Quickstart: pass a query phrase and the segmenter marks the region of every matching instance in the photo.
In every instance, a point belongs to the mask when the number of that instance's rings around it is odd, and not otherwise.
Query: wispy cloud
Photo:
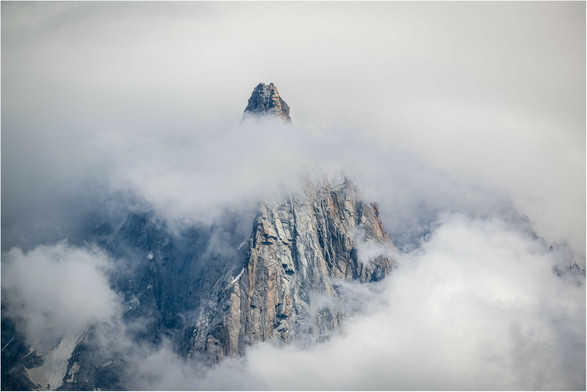
[[[30,343],[41,348],[92,323],[116,318],[120,308],[103,271],[113,265],[99,249],[58,242],[76,233],[90,210],[106,214],[139,202],[175,229],[218,221],[228,211],[251,211],[257,202],[298,190],[300,176],[318,172],[337,182],[345,174],[358,184],[366,200],[379,202],[385,227],[403,252],[400,265],[368,312],[348,321],[339,337],[309,350],[262,345],[251,348],[243,359],[230,359],[209,371],[179,358],[169,348],[153,351],[132,346],[140,376],[132,387],[164,389],[224,388],[317,389],[582,389],[585,385],[585,278],[570,273],[557,276],[573,260],[585,266],[585,3],[205,3],[32,3],[2,2],[2,298],[22,321]],[[291,108],[293,124],[240,122],[247,98],[257,82],[274,82]],[[363,243],[364,262],[381,250]],[[221,234],[211,246],[222,249]]]
[[[18,320],[30,346],[42,355],[54,347],[63,336],[75,336],[86,330],[90,326],[99,322],[110,322],[120,314],[120,299],[110,287],[107,276],[107,271],[113,268],[112,262],[104,252],[96,248],[83,248],[71,247],[65,241],[51,246],[40,246],[26,253],[16,247],[2,257],[2,285],[3,303],[8,304],[8,312]]]

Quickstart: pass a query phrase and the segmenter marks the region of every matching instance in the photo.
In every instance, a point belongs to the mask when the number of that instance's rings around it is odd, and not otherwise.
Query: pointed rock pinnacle
[[[291,119],[289,115],[290,109],[286,102],[280,97],[277,87],[272,82],[268,85],[260,82],[253,91],[246,107],[243,118],[244,119],[251,115],[261,116],[270,115],[281,117],[286,122],[291,122]]]

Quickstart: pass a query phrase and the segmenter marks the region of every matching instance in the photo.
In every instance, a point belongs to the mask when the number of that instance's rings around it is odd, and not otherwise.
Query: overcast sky
[[[542,314],[542,305],[555,308],[561,303],[528,303],[527,316],[558,343],[566,333],[557,320],[566,320],[575,329],[571,339],[538,354],[545,364],[552,353],[564,382],[551,388],[584,386],[584,285],[578,293],[544,275],[544,265],[585,264],[585,2],[409,2],[341,3],[67,2],[2,2],[2,250],[43,246],[28,254],[14,249],[7,258],[40,265],[49,272],[56,255],[83,255],[84,265],[99,275],[104,256],[94,249],[73,249],[60,243],[87,209],[108,207],[123,194],[140,199],[174,227],[211,222],[226,208],[239,208],[284,190],[296,189],[300,174],[317,169],[335,181],[347,173],[360,187],[366,199],[379,202],[386,227],[396,242],[407,242],[435,228],[448,234],[449,252],[437,240],[425,250],[410,242],[410,260],[444,260],[457,270],[468,265],[455,243],[471,240],[485,250],[479,260],[491,259],[493,246],[504,246],[504,258],[515,265],[518,252],[522,269],[509,270],[506,263],[490,264],[487,286],[505,277],[523,281],[525,271],[571,305],[563,315]],[[274,82],[291,109],[292,125],[241,123],[242,113],[253,89],[258,82]],[[481,377],[488,382],[509,370],[508,386],[533,389],[530,378],[545,368],[521,369],[522,357]],[[29,304],[31,324],[46,303],[37,304],[26,290],[16,296]],[[570,355],[583,371],[578,381],[568,375],[563,359]],[[473,348],[460,359],[475,358],[471,366],[480,372],[487,364]],[[401,279],[428,279],[430,271],[423,267],[403,274]],[[515,312],[509,306],[498,329],[507,335]],[[498,356],[524,342],[534,349],[532,341],[515,339],[499,347]],[[13,277],[30,285],[29,277],[12,264]],[[539,235],[539,245],[526,237],[528,227]],[[463,323],[463,330],[476,336],[478,326]],[[422,335],[445,334],[433,326]],[[506,242],[489,235],[497,227]],[[474,276],[484,269],[471,268],[463,276]],[[430,362],[431,375],[444,371]],[[84,320],[104,319],[98,315],[85,315]],[[99,278],[95,290],[107,290]],[[503,301],[517,301],[516,295],[507,295]],[[574,344],[583,350],[583,357],[571,348]],[[498,219],[502,224],[486,224],[487,219]],[[467,217],[451,221],[446,214]]]
[[[25,221],[32,212],[37,220],[65,195],[81,191],[75,186],[84,180],[93,184],[111,183],[109,170],[139,170],[177,155],[177,146],[206,149],[205,142],[218,143],[217,139],[238,124],[250,93],[257,82],[275,82],[292,110],[292,119],[302,133],[322,132],[321,149],[343,148],[333,166],[344,166],[349,148],[348,138],[371,140],[390,160],[405,152],[423,165],[503,192],[523,214],[527,214],[540,234],[554,241],[569,241],[581,258],[585,252],[585,20],[583,3],[518,2],[390,3],[2,3],[2,107],[3,227]],[[362,172],[375,172],[379,178],[398,169],[387,161]],[[251,147],[269,151],[272,140],[250,138]],[[369,196],[390,199],[387,190]],[[289,152],[292,159],[306,151],[302,148]],[[198,162],[201,172],[207,172],[206,163]],[[284,165],[276,155],[271,165]],[[165,152],[160,139],[172,146]],[[123,154],[130,162],[118,162]],[[144,152],[132,149],[142,144]],[[371,157],[371,151],[356,156]]]

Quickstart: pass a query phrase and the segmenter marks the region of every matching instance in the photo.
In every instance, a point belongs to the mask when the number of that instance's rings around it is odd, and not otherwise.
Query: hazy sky
[[[374,154],[354,151],[344,138],[369,140],[390,160],[405,152],[423,165],[500,191],[533,221],[535,230],[554,241],[570,241],[575,251],[584,258],[585,236],[585,19],[583,2],[327,3],[18,3],[2,2],[2,106],[3,228],[27,220],[31,212],[37,221],[69,194],[87,191],[88,185],[76,187],[82,180],[108,188],[112,171],[139,170],[162,161],[172,170],[170,160],[177,157],[176,147],[208,149],[205,143],[216,143],[220,155],[225,150],[218,140],[238,124],[250,93],[257,82],[275,82],[291,108],[294,123],[306,133],[321,134],[320,143],[302,140],[332,154],[336,166],[345,165],[349,148],[362,162]],[[389,160],[363,171],[383,176],[397,170]],[[269,151],[272,140],[250,138],[251,147]],[[197,162],[202,174],[217,162]],[[303,148],[288,152],[293,160],[307,151]],[[389,199],[387,192],[374,192],[372,197]]]
[[[585,266],[585,2],[329,2],[321,3],[91,2],[2,2],[2,212],[3,288],[11,289],[16,300],[26,303],[31,332],[41,324],[38,314],[52,314],[58,329],[61,311],[46,312],[47,302],[36,302],[27,268],[37,265],[48,276],[59,273],[77,258],[95,280],[95,294],[106,293],[101,306],[118,301],[102,279],[105,256],[95,249],[75,249],[61,242],[89,208],[107,209],[128,195],[140,199],[174,227],[211,222],[226,208],[239,208],[284,190],[296,189],[301,173],[317,169],[334,180],[347,173],[360,187],[366,199],[379,202],[386,227],[396,242],[406,242],[432,230],[430,242],[411,243],[405,263],[416,266],[398,275],[399,288],[388,288],[390,307],[350,324],[348,335],[321,349],[327,357],[367,335],[357,332],[381,322],[394,326],[404,308],[411,323],[419,324],[429,307],[447,311],[417,330],[419,354],[404,362],[428,371],[423,383],[406,371],[398,387],[451,388],[465,375],[449,372],[443,363],[463,366],[483,381],[464,380],[464,388],[574,388],[585,384],[585,286],[563,285],[549,270],[573,260]],[[258,82],[274,82],[291,109],[292,125],[240,123],[249,95]],[[396,337],[386,337],[370,359],[373,373],[354,373],[359,365],[351,357],[347,380],[354,389],[388,387],[391,378],[373,378],[381,363],[403,364],[388,353],[411,353]],[[243,384],[255,389],[266,374],[253,366],[280,358],[285,352],[253,349],[249,362],[236,364]],[[429,286],[428,296],[418,297],[420,309],[408,309],[412,281],[425,282],[434,276],[446,279]],[[78,309],[51,287],[51,281],[42,283],[55,306]],[[448,355],[435,336],[449,344],[467,337],[463,352]],[[462,308],[454,310],[448,301],[455,285],[462,284]],[[154,353],[144,370],[154,372],[170,353]],[[324,371],[326,379],[306,378],[319,387],[343,388]],[[84,314],[78,325],[113,316],[109,314]],[[534,282],[522,295],[513,289],[526,280]],[[286,361],[306,360],[306,354],[293,351]],[[528,294],[550,293],[554,298],[532,299]],[[546,373],[559,385],[535,378]],[[33,251],[4,253],[14,246]],[[454,321],[457,331],[446,330],[444,323]],[[201,387],[215,386],[211,374]],[[527,237],[528,224],[540,239]],[[494,347],[493,357],[484,356],[486,347]],[[457,246],[469,242],[479,251]],[[16,283],[6,286],[7,272]],[[536,367],[523,365],[534,357]],[[52,282],[59,289],[64,280]]]

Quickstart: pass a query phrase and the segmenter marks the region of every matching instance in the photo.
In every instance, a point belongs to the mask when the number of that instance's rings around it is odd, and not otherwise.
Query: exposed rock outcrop
[[[393,263],[391,259],[380,257],[365,265],[357,258],[359,241],[371,241],[393,247],[381,221],[377,204],[364,202],[357,187],[347,178],[344,183],[332,188],[326,180],[318,184],[307,184],[303,195],[291,196],[283,204],[265,203],[255,221],[243,267],[217,296],[218,300],[209,301],[210,306],[202,312],[192,334],[189,355],[194,357],[199,352],[205,352],[210,360],[214,361],[241,353],[246,346],[263,341],[289,342],[299,336],[310,336],[320,340],[328,336],[340,323],[344,313],[339,309],[342,292],[340,282],[349,281],[364,283],[380,280],[391,271]]]
[[[273,115],[281,118],[286,122],[291,122],[290,114],[290,109],[288,105],[280,96],[277,88],[272,82],[268,85],[260,82],[253,91],[248,101],[248,104],[244,112],[243,119],[245,119],[250,116],[267,115]]]

